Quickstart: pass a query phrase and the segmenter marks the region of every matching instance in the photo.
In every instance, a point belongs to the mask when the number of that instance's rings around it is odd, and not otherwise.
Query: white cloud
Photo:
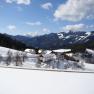
[[[14,25],[9,25],[7,26],[8,30],[13,31],[17,30],[16,29],[16,26]]]
[[[48,10],[51,8],[52,8],[52,3],[48,2],[46,3],[41,5],[42,8]]]
[[[31,2],[31,0],[17,0],[17,4],[22,4],[29,5]]]
[[[15,1],[16,4],[20,4],[29,5],[31,2],[31,0],[6,0],[6,3],[14,3]]]
[[[27,25],[34,26],[40,26],[42,23],[39,21],[35,22],[26,22]]]
[[[45,28],[44,27],[42,31],[45,33],[49,33],[51,31],[49,29]]]
[[[6,0],[6,3],[12,3],[14,1],[12,0]]]
[[[60,6],[55,10],[54,15],[55,19],[65,20],[72,21],[81,21],[79,20],[90,18],[88,19],[93,18],[94,18],[94,10],[93,12],[94,8],[94,0],[67,0],[65,4],[58,5]]]
[[[26,34],[23,35],[28,36],[34,37],[39,36],[38,32],[30,32]]]
[[[73,25],[65,25],[67,26],[63,27],[63,31],[71,31],[69,30],[76,31],[85,31],[92,30],[94,27],[94,25],[90,25],[80,24],[77,24]]]
[[[50,32],[51,31],[47,28],[42,28],[41,30],[32,32],[29,32],[23,35],[33,37],[44,35],[45,34],[49,34]]]

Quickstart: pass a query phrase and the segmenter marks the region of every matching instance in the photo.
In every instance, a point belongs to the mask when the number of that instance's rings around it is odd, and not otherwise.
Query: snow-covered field
[[[63,72],[53,72],[47,71],[31,70],[16,69],[6,68],[0,68],[0,94],[94,94],[94,74],[90,73],[79,73]]]
[[[93,72],[94,66],[93,64],[85,64],[85,68],[88,70],[76,70],[67,69],[69,70],[56,69],[46,68],[45,70],[45,67],[39,68],[37,68],[35,62],[30,58],[25,62],[24,62],[22,66],[15,66],[12,64],[8,66],[7,66],[1,62],[0,67],[0,94],[94,94],[94,88],[93,90],[94,84],[94,76]],[[9,50],[8,48],[0,47],[0,54],[4,56],[6,56],[6,52]],[[38,56],[34,55],[28,54],[28,57],[36,57]],[[14,53],[18,51],[15,50],[9,49]],[[17,68],[25,68],[25,71],[24,69],[14,69]],[[26,70],[27,68],[30,70]],[[10,67],[12,68],[7,68]],[[16,68],[13,68],[14,67]]]

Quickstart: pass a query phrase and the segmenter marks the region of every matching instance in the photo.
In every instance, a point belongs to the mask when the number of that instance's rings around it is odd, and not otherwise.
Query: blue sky
[[[53,32],[62,32],[62,31],[66,32],[70,30],[77,31],[90,31],[94,30],[94,0],[87,0],[87,3],[86,0],[0,0],[0,32],[2,33],[6,33],[14,35],[18,35],[18,34],[22,35],[26,34],[30,34],[33,36],[44,34],[47,34]]]

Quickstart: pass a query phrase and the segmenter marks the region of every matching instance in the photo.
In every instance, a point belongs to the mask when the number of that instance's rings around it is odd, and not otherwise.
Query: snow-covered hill
[[[4,62],[1,62],[0,65],[0,94],[64,94],[94,94],[94,88],[93,90],[94,84],[94,76],[93,72],[94,66],[93,64],[86,64],[85,62],[85,69],[87,70],[70,70],[72,69],[67,70],[57,69],[53,69],[49,68],[49,69],[42,67],[44,68],[37,68],[35,65],[35,63],[36,61],[29,58],[24,62],[22,66],[15,66],[12,64],[8,66],[5,65]],[[24,52],[11,49],[3,47],[0,47],[0,55],[4,56],[3,57],[7,56],[7,52],[10,51],[15,55],[16,52],[23,53],[25,53]],[[28,53],[27,56],[30,57],[37,57],[37,55]],[[24,70],[24,69],[29,69],[30,70]],[[68,62],[67,60],[66,64]],[[14,69],[12,68],[16,68],[16,69]],[[22,70],[21,68],[24,68]],[[20,68],[20,69],[17,69],[18,68]],[[84,73],[87,72],[89,73]]]
[[[10,67],[19,68],[32,69],[36,69],[56,71],[71,71],[76,72],[74,71],[79,72],[94,72],[94,64],[88,64],[78,56],[75,57],[80,60],[79,61],[79,62],[69,60],[63,59],[59,59],[59,57],[54,54],[51,53],[47,54],[43,54],[43,57],[41,57],[37,54],[32,54],[28,53],[26,54],[26,58],[24,57],[25,53],[25,52],[15,50],[3,47],[0,47],[0,66],[5,67]],[[44,61],[40,63],[40,59],[38,58],[42,58],[43,60]],[[54,50],[56,51],[62,52],[61,51],[63,49],[60,49],[60,51],[59,50]],[[10,53],[12,53],[11,56],[12,57],[10,57],[8,53],[12,52]],[[23,57],[25,58],[23,61]],[[9,59],[11,58],[11,60]],[[63,50],[64,52],[64,49]]]
[[[70,44],[72,39],[73,40],[72,43],[80,43],[84,42],[82,43],[89,41],[92,36],[94,36],[93,32],[82,32],[78,31],[80,32],[72,31],[68,31],[70,32],[65,32],[57,33],[57,34],[60,40],[61,39],[68,41],[67,40],[70,42]],[[69,41],[69,40],[70,40],[70,41]]]

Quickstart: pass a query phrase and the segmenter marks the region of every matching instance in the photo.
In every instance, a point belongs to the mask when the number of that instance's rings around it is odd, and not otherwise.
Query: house
[[[86,52],[84,57],[87,64],[88,63],[94,64],[94,50],[90,49],[86,49]]]
[[[35,52],[36,54],[35,49],[25,49],[25,52],[28,53],[35,54]]]

